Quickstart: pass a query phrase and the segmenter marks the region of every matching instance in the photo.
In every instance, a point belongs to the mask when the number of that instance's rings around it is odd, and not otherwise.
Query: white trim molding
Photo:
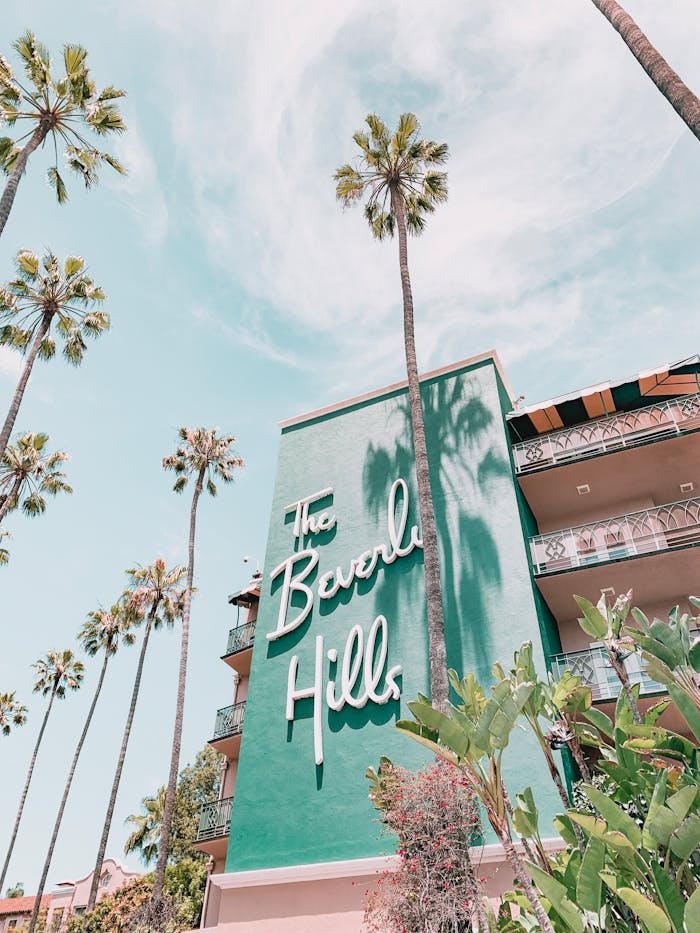
[[[407,379],[398,382],[285,420],[278,423],[278,428],[283,429],[298,425],[317,418],[346,409],[357,404],[387,395],[407,387]],[[490,350],[485,352],[420,375],[419,380],[423,382],[489,360],[493,362],[505,387],[511,402],[515,397],[496,351]]]
[[[312,882],[329,879],[361,877],[399,868],[399,857],[394,855],[326,862],[235,872],[214,874],[210,876],[211,884],[222,890],[259,886],[271,886],[280,884]],[[500,842],[472,849],[474,864],[491,864],[505,861],[505,853]],[[564,844],[560,838],[551,838],[543,840],[544,851],[552,852],[562,848]]]

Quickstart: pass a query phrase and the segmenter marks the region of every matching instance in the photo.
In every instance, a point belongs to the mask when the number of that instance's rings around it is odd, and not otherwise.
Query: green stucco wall
[[[411,508],[408,525],[418,522],[406,394],[399,391],[284,430],[282,434],[227,862],[227,872],[371,856],[387,852],[391,842],[381,834],[368,799],[364,770],[383,754],[411,768],[427,759],[421,748],[392,729],[396,719],[409,716],[406,703],[428,689],[427,637],[421,550],[415,551],[327,602],[315,600],[312,614],[300,628],[273,642],[264,637],[276,628],[280,597],[279,579],[272,585],[269,573],[294,552],[291,516],[283,513],[287,505],[331,485],[334,497],[320,505],[337,517],[337,527],[311,541],[320,553],[319,565],[306,584],[338,565],[346,571],[352,558],[388,539],[386,511],[390,485],[399,476],[409,482]],[[505,402],[494,364],[487,360],[423,384],[424,406],[437,523],[440,539],[449,664],[459,671],[472,670],[488,684],[493,660],[508,660],[523,640],[532,639],[544,672],[539,628],[550,620],[538,618],[503,417]],[[324,763],[314,765],[313,700],[298,701],[293,725],[284,719],[290,657],[299,656],[298,688],[313,685],[316,635],[324,635],[324,649],[343,650],[350,628],[358,623],[366,634],[378,613],[387,617],[389,632],[388,666],[402,665],[401,700],[336,712],[323,705]],[[536,790],[545,836],[557,803],[529,735],[516,730],[506,766],[506,780],[513,794],[529,784]],[[324,659],[324,693],[331,663]]]

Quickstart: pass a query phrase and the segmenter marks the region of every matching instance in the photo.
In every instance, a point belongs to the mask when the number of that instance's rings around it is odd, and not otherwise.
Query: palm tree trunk
[[[104,651],[104,658],[98,681],[83,729],[76,748],[70,768],[54,826],[52,835],[42,872],[29,925],[29,933],[35,933],[36,926],[41,906],[41,901],[64,812],[76,768],[94,713],[102,688],[110,655],[110,645],[106,645]]]
[[[49,130],[49,126],[40,123],[27,143],[19,154],[14,168],[5,186],[0,202],[0,236],[7,222],[15,197],[20,180],[23,174],[30,156],[43,142]]]
[[[594,5],[606,18],[619,34],[640,65],[696,137],[700,140],[700,101],[652,44],[633,19],[616,0],[593,0]]]
[[[85,929],[88,916],[95,906],[101,873],[113,817],[124,763],[139,694],[144,663],[150,635],[158,606],[157,600],[149,612],[143,638],[141,651],[135,677],[130,705],[124,730],[116,769],[112,786],[97,856],[88,901],[83,920],[83,929]]]
[[[196,517],[198,501],[202,491],[205,472],[204,466],[198,474],[191,506],[189,537],[187,580],[183,603],[181,649],[175,723],[170,768],[153,890],[152,902],[161,901],[165,874],[169,852],[171,829],[175,803],[175,797],[179,768],[183,720],[188,653],[190,609],[193,583],[195,546]]]
[[[494,826],[500,838],[507,858],[516,876],[522,887],[523,892],[527,898],[539,923],[539,929],[545,933],[556,933],[544,909],[534,885],[528,873],[522,860],[516,851],[509,833],[505,828]]]
[[[604,643],[611,664],[620,682],[631,708],[635,724],[642,725],[642,718],[635,699],[623,661],[621,661],[618,655],[618,648],[614,642],[606,639]]]
[[[4,864],[0,876],[0,891],[4,885],[7,871],[15,843],[26,799],[38,753],[55,697],[55,685],[54,685],[42,724],[39,732],[30,763],[17,814]]]
[[[543,738],[541,745],[551,777],[566,811],[572,807],[572,802],[570,799],[569,794],[563,782],[558,768],[546,739]],[[572,821],[571,825],[577,840],[578,846],[582,853],[585,852],[586,844],[583,834],[579,826]]]
[[[433,707],[443,711],[447,708],[449,690],[437,535],[429,469],[423,411],[417,365],[414,328],[413,302],[407,256],[407,234],[404,202],[398,190],[393,187],[391,195],[392,208],[395,216],[398,230],[400,271],[403,301],[405,353],[420,515],[423,543],[429,643],[430,685]]]
[[[0,507],[0,524],[12,506],[13,501],[15,501],[19,493],[22,483],[22,476],[16,478],[9,493]]]
[[[45,314],[26,360],[6,418],[0,434],[0,461],[1,461],[8,444],[31,372],[41,343],[49,330],[51,322],[51,314]]]

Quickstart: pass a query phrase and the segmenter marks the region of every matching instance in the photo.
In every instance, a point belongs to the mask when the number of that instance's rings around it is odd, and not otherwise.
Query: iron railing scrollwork
[[[655,552],[681,546],[700,543],[700,497],[681,501],[596,521],[530,538],[530,550],[533,569],[536,576],[569,570],[622,558]]]
[[[202,805],[197,832],[196,841],[201,842],[228,836],[230,830],[233,796]]]
[[[550,665],[553,677],[558,681],[564,672],[568,671],[581,678],[582,685],[590,687],[593,701],[608,700],[616,700],[621,690],[621,684],[611,664],[606,650],[602,645],[592,644],[587,649],[557,654],[550,658]],[[641,695],[647,695],[666,691],[666,687],[650,678],[644,669],[645,663],[640,655],[632,650],[623,662],[631,685],[639,685]],[[697,639],[700,634],[700,629],[691,629],[691,636]]]
[[[256,620],[252,620],[236,627],[230,630],[228,640],[226,652],[226,656],[245,650],[253,644],[255,636],[256,624]]]
[[[516,473],[520,474],[592,455],[636,445],[654,438],[677,434],[700,427],[700,393],[680,397],[628,412],[622,412],[544,435],[513,445],[513,451]]]
[[[233,705],[218,710],[216,716],[216,721],[213,739],[216,740],[236,735],[242,733],[246,702],[242,701]]]

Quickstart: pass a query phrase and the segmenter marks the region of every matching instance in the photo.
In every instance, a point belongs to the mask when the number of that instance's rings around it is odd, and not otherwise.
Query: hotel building
[[[423,572],[406,387],[403,382],[283,423],[264,571],[230,599],[238,615],[222,658],[233,670],[231,703],[218,711],[209,738],[225,763],[220,798],[202,810],[197,846],[212,856],[202,926],[235,933],[360,933],[363,897],[378,870],[392,865],[391,840],[382,835],[368,798],[364,772],[383,755],[409,767],[421,766],[427,755],[393,728],[394,721],[408,715],[407,702],[429,689]],[[592,644],[578,626],[574,593],[595,601],[634,590],[634,605],[663,618],[676,603],[686,610],[700,578],[700,361],[698,357],[527,407],[516,407],[496,353],[490,352],[422,376],[423,403],[440,552],[449,665],[461,672],[472,671],[487,684],[494,660],[508,661],[523,641],[532,640],[540,673],[572,670],[591,686],[594,702],[610,713],[620,687],[600,645]],[[532,786],[545,830],[561,806],[528,733],[516,730],[506,760],[506,782],[513,793]],[[500,848],[485,829],[484,846],[474,853],[493,895],[512,885]],[[625,663],[646,704],[663,689],[645,677],[634,654]],[[683,732],[683,723],[667,720],[669,726]]]

